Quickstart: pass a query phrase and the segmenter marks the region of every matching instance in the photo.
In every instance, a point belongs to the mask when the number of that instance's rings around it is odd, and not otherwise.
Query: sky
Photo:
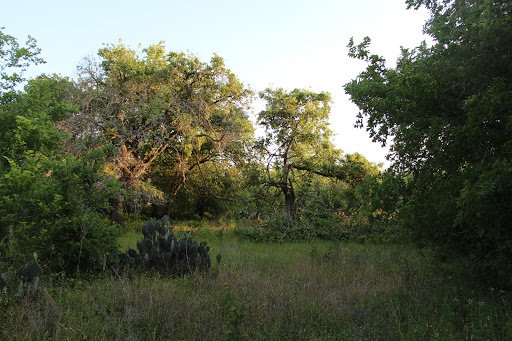
[[[144,47],[164,41],[168,51],[181,51],[193,53],[207,63],[214,53],[223,58],[227,67],[245,84],[258,93],[268,87],[290,89],[299,88],[330,92],[333,99],[330,121],[336,146],[347,153],[359,152],[372,162],[389,164],[385,159],[388,149],[372,142],[365,130],[353,128],[358,110],[344,91],[343,85],[355,78],[366,67],[363,62],[349,59],[347,45],[352,36],[357,44],[367,35],[372,39],[371,52],[385,57],[392,68],[400,53],[400,47],[413,48],[429,38],[421,33],[428,14],[426,10],[406,10],[405,0],[260,0],[256,1],[234,0],[147,0],[143,1],[117,0],[60,1],[54,0],[0,0],[0,27],[5,27],[4,33],[14,36],[22,43],[29,35],[34,37],[42,51],[41,56],[48,63],[30,68],[25,75],[29,78],[45,73],[73,77],[77,67],[85,57],[95,55],[104,44],[117,44],[119,40],[133,48]],[[263,103],[255,101],[252,111],[254,117],[263,107]]]

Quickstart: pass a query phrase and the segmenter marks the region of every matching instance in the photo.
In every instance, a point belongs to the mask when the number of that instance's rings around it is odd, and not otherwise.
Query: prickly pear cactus
[[[17,272],[9,271],[0,274],[0,294],[6,294],[10,296],[14,294],[21,296],[35,293],[37,291],[39,284],[41,272],[40,266],[35,262],[30,262],[21,267]]]
[[[33,262],[32,262],[25,265],[18,270],[18,277],[23,280],[27,282],[33,282],[34,280],[35,279],[41,275],[41,269],[37,263]]]
[[[170,228],[169,220],[165,215],[161,221],[148,221],[142,228],[143,239],[138,242],[136,250],[130,248],[125,255],[120,257],[122,261],[128,258],[133,260],[133,263],[137,266],[154,269],[164,273],[181,274],[196,271],[206,271],[211,265],[209,252],[209,248],[206,241],[198,242],[194,241],[190,234],[180,240],[173,234]]]

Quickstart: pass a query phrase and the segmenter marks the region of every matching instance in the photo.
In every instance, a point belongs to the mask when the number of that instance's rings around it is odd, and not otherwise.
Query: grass
[[[214,265],[207,275],[192,274],[184,278],[175,279],[152,274],[119,277],[107,274],[91,282],[69,287],[44,286],[35,298],[17,298],[1,302],[0,340],[198,340],[502,340],[512,340],[512,308],[509,294],[496,289],[473,286],[455,269],[437,264],[429,253],[404,245],[381,245],[318,241],[282,244],[256,243],[237,240],[230,229],[217,228],[213,230],[199,229],[197,239],[207,239],[212,247],[212,259],[219,252],[222,256],[221,265]],[[124,236],[126,246],[138,236]]]

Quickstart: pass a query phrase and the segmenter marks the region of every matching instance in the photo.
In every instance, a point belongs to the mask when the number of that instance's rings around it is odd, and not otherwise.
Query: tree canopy
[[[349,54],[353,57],[366,61],[369,66],[358,77],[345,86],[346,91],[360,108],[358,126],[365,126],[373,140],[385,144],[390,142],[390,158],[393,162],[393,170],[405,180],[404,205],[401,210],[404,218],[422,240],[427,241],[447,252],[469,255],[480,265],[497,273],[511,270],[507,260],[511,252],[510,207],[512,135],[511,105],[512,101],[512,47],[510,41],[512,29],[511,4],[507,1],[434,1],[408,0],[409,7],[427,6],[432,15],[424,29],[434,40],[433,46],[423,44],[414,49],[403,49],[395,68],[387,67],[383,58],[368,51],[369,37],[357,46],[352,40],[349,45]]]
[[[0,28],[0,93],[2,93],[16,90],[16,86],[24,81],[23,74],[28,66],[44,63],[43,59],[39,57],[40,51],[36,44],[36,40],[29,36],[24,46],[20,46],[18,39],[3,32],[4,28]]]
[[[6,244],[15,264],[32,259],[34,254],[39,256],[44,266],[51,271],[65,271],[69,274],[96,270],[101,266],[106,254],[117,252],[117,227],[108,225],[103,213],[110,210],[109,199],[118,192],[120,186],[103,173],[103,157],[101,153],[90,151],[86,157],[77,158],[62,151],[64,134],[58,130],[59,123],[78,110],[72,101],[75,88],[71,80],[55,75],[51,76],[41,75],[28,81],[23,89],[22,71],[27,67],[42,62],[37,56],[40,51],[30,37],[26,47],[20,47],[15,38],[1,33],[0,67],[2,80],[0,91],[0,158],[0,257],[5,257]]]
[[[263,184],[279,189],[284,198],[288,228],[291,227],[293,218],[296,213],[296,191],[294,185],[301,182],[295,177],[295,172],[313,174],[342,181],[354,187],[363,181],[366,175],[378,173],[378,168],[370,163],[362,156],[358,154],[342,155],[342,151],[335,148],[331,140],[333,134],[329,127],[328,119],[330,112],[331,98],[329,93],[322,92],[318,93],[303,89],[295,89],[289,92],[282,89],[267,89],[259,94],[267,102],[266,109],[258,114],[258,124],[265,128],[266,135],[260,139],[257,145],[261,152],[266,164],[266,179]]]
[[[266,110],[261,111],[258,116],[258,123],[265,128],[266,135],[260,142],[260,146],[268,157],[268,163],[269,184],[279,188],[284,195],[288,220],[290,225],[295,212],[295,193],[290,173],[294,164],[315,158],[327,150],[332,151],[332,146],[329,140],[331,134],[327,122],[330,109],[331,96],[327,93],[317,93],[307,90],[296,89],[288,93],[282,89],[267,89],[259,94],[267,103]],[[279,169],[274,180],[270,175],[270,167]]]
[[[140,53],[121,44],[107,46],[99,51],[100,64],[90,61],[81,67],[81,75],[78,82],[81,92],[81,109],[73,118],[71,129],[75,139],[90,140],[94,144],[109,144],[115,148],[115,167],[119,173],[120,179],[130,185],[134,184],[147,173],[152,162],[166,150],[181,157],[202,150],[212,154],[215,146],[232,143],[249,129],[244,110],[251,93],[225,66],[222,59],[215,55],[209,63],[203,63],[196,57],[174,52],[166,53],[163,43],[150,46]]]

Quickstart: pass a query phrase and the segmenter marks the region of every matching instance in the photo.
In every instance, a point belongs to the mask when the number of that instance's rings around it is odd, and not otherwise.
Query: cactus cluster
[[[0,274],[0,293],[4,293],[4,289],[8,295],[15,293],[18,295],[26,294],[32,291],[37,290],[39,283],[41,273],[41,269],[39,265],[35,262],[30,262],[23,266],[18,270],[16,274],[18,278],[19,282],[17,280],[14,275],[13,271],[8,271]],[[17,290],[13,289],[17,286]]]
[[[179,240],[171,231],[168,218],[164,216],[161,221],[150,221],[145,224],[142,229],[143,237],[137,244],[138,251],[131,248],[126,253],[121,255],[121,262],[127,264],[133,264],[146,268],[150,268],[165,273],[182,274],[198,270],[203,271],[207,270],[211,265],[209,251],[210,249],[206,241],[199,242],[195,242],[190,234]]]

